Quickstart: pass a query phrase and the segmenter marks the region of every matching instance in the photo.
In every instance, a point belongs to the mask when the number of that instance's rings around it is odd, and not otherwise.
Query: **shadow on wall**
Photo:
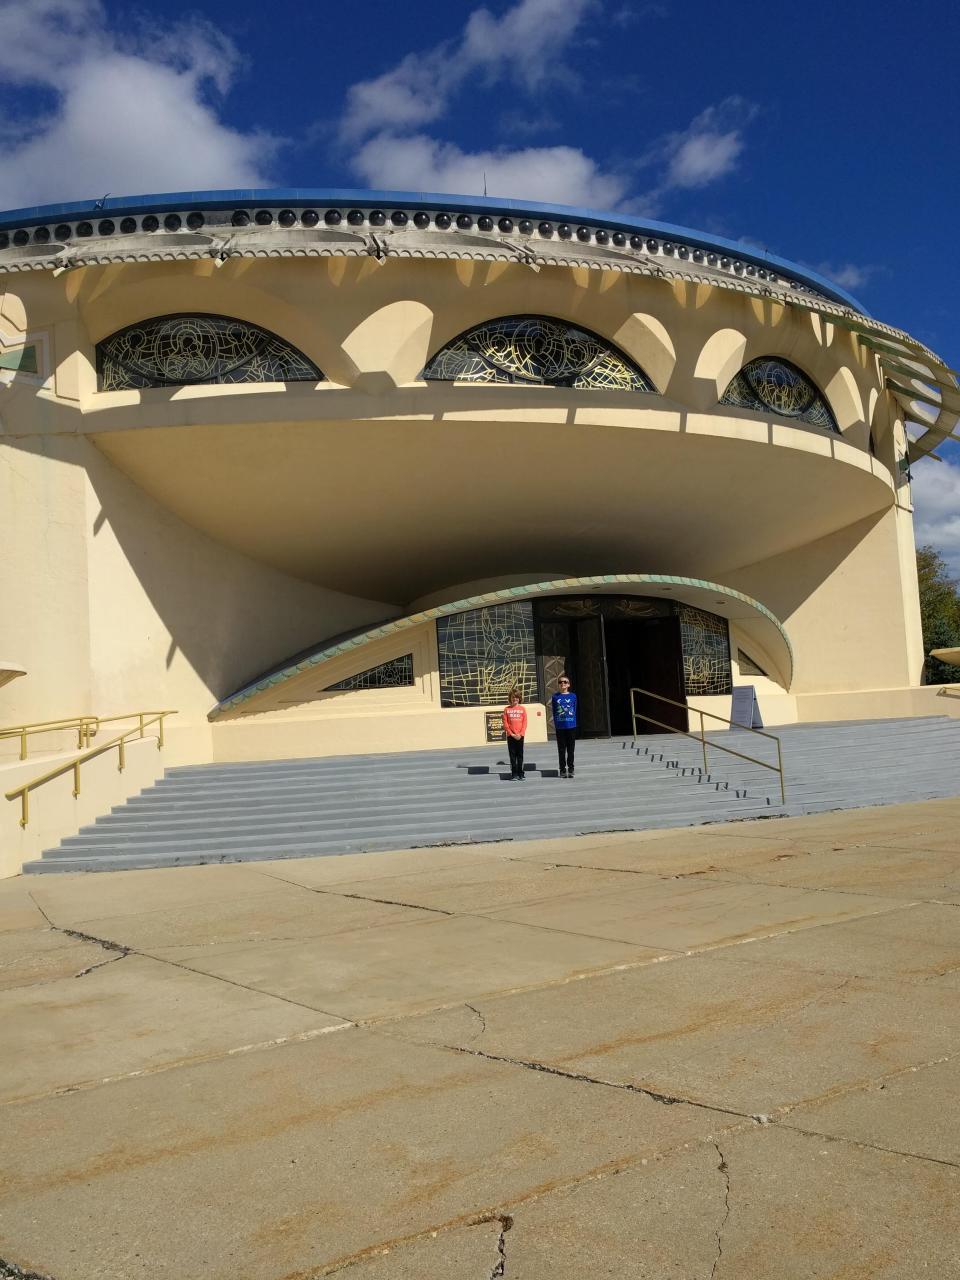
[[[395,606],[346,595],[293,578],[223,546],[171,514],[118,470],[94,445],[81,437],[54,436],[34,440],[6,440],[8,447],[45,457],[50,465],[75,467],[78,484],[87,481],[86,526],[75,533],[86,540],[92,698],[103,705],[137,704],[159,698],[181,710],[207,713],[210,705],[291,652],[324,637],[383,621],[397,613]],[[46,520],[54,513],[41,509],[41,519]]]

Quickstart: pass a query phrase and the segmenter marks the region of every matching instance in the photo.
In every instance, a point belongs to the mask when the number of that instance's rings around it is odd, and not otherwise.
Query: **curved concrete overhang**
[[[699,414],[638,393],[429,384],[378,397],[335,388],[223,395],[206,399],[183,396],[84,416],[84,425],[101,451],[144,490],[195,528],[236,550],[288,574],[329,588],[402,607],[458,582],[504,578],[533,565],[561,564],[573,575],[615,570],[623,562],[654,564],[663,572],[721,580],[740,567],[794,549],[889,508],[895,500],[893,477],[880,461],[831,432],[722,407]],[[167,418],[182,425],[150,426]]]
[[[268,673],[221,701],[208,717],[213,720],[277,710],[275,694],[283,687],[283,703],[306,702],[323,690],[323,664],[443,617],[491,605],[522,601],[554,595],[580,595],[588,593],[635,595],[679,601],[716,614],[742,627],[757,640],[776,668],[776,678],[789,690],[793,668],[793,653],[789,638],[780,620],[762,602],[715,582],[680,576],[648,574],[606,574],[530,583],[474,595],[391,620],[356,635],[329,642]],[[358,655],[358,671],[364,664]]]

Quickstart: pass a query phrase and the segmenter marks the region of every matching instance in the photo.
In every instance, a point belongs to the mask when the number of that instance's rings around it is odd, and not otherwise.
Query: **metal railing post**
[[[26,828],[29,820],[29,790],[26,789],[21,792],[21,817],[20,822],[21,828]]]
[[[20,757],[21,761],[27,759],[27,731],[25,726],[21,731],[21,738]]]
[[[781,789],[781,803],[785,806],[785,781],[782,760],[782,755],[781,746],[779,738],[775,738],[777,749],[779,777]]]
[[[80,795],[80,760],[74,762],[73,768],[74,776],[73,796],[76,798]]]
[[[118,772],[123,772],[125,767],[125,740],[122,736],[118,741],[118,753],[119,757],[118,768]]]
[[[701,742],[704,768],[704,775],[710,774],[707,760],[707,746],[705,736],[704,716],[702,710],[698,708],[698,713],[700,717]]]

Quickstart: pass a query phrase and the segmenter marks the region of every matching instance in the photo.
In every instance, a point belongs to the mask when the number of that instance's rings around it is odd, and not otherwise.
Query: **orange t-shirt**
[[[510,704],[503,711],[503,724],[508,736],[521,737],[525,735],[527,724],[527,713],[525,707],[520,704]]]

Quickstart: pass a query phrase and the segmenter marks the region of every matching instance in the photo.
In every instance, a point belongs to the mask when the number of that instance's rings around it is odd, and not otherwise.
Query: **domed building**
[[[550,734],[546,705],[562,668],[573,674],[587,736],[631,733],[631,688],[641,714],[682,728],[689,707],[728,713],[734,687],[753,685],[765,724],[921,714],[932,705],[920,683],[923,666],[908,465],[949,437],[960,411],[960,393],[944,362],[911,336],[871,318],[851,296],[809,270],[711,235],[610,214],[512,201],[391,192],[289,190],[168,195],[29,209],[0,216],[0,406],[4,609],[0,648],[27,671],[0,691],[0,723],[39,721],[74,713],[169,707],[168,764],[483,744],[492,712],[516,684],[531,709],[531,739]]]

